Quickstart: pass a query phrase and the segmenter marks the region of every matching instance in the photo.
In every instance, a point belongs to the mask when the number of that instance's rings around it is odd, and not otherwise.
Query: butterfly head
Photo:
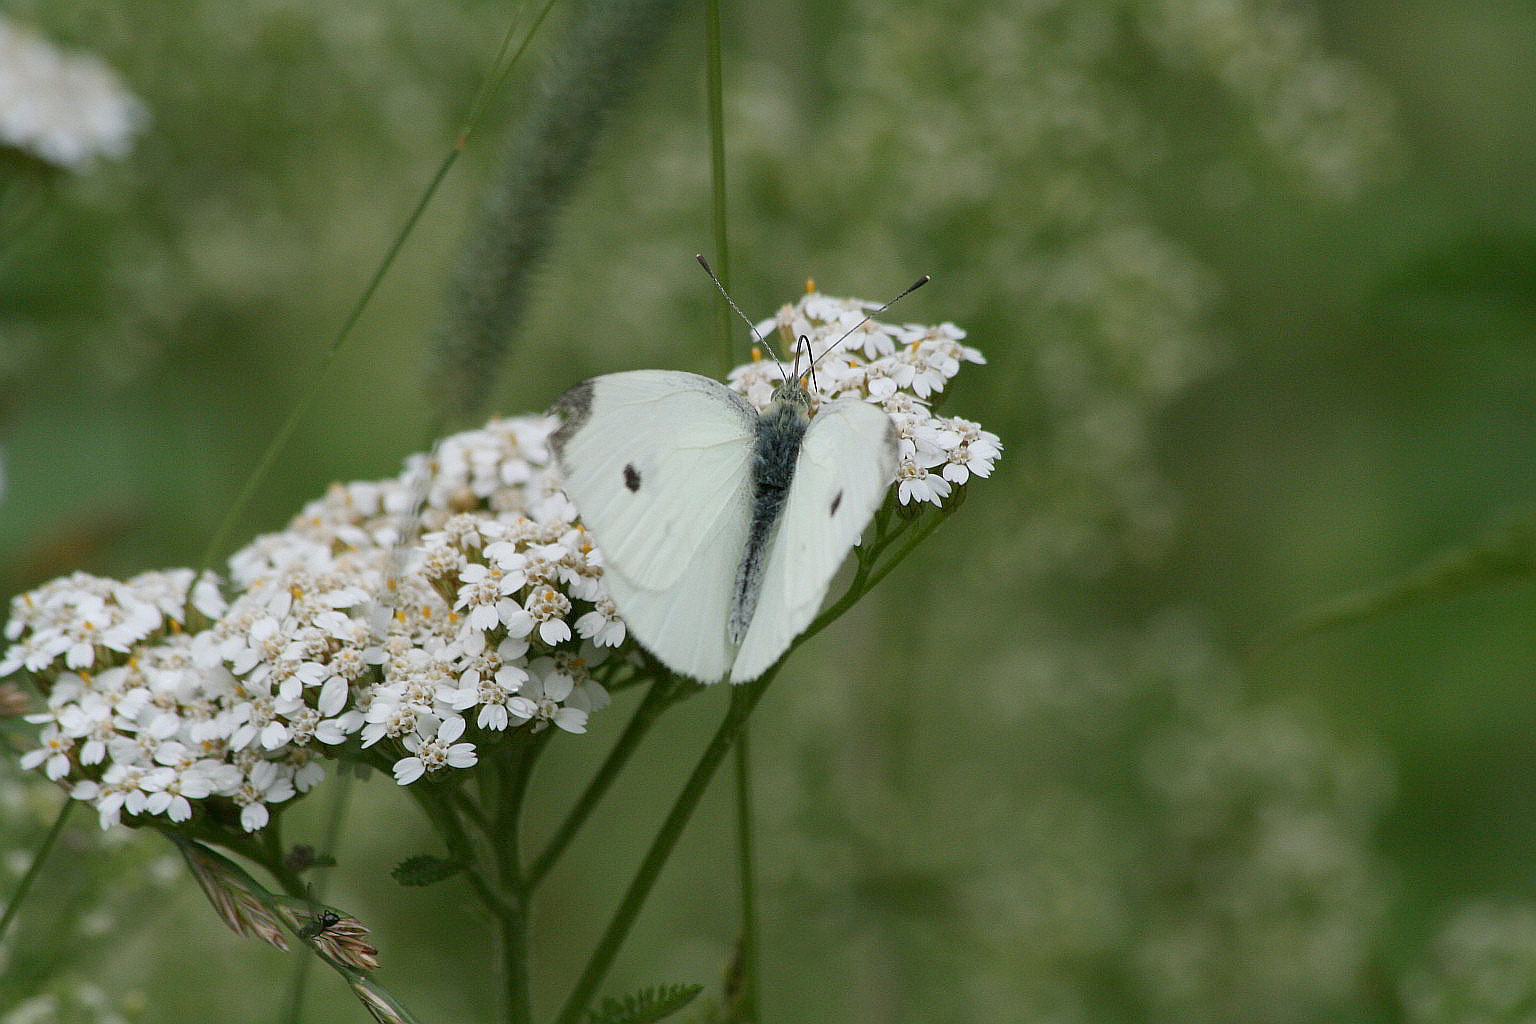
[[[772,396],[772,404],[776,406],[787,406],[798,407],[808,416],[813,400],[812,396],[804,385],[802,379],[798,377],[793,377],[775,386]]]

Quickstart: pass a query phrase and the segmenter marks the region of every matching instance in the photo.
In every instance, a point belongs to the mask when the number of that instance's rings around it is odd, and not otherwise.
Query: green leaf
[[[426,854],[421,854],[409,858],[397,865],[390,874],[402,886],[420,887],[436,884],[462,871],[464,866],[461,861],[450,858],[444,858]]]
[[[645,989],[621,999],[605,998],[599,1008],[588,1012],[587,1024],[649,1024],[673,1015],[693,1001],[702,990],[702,985],[666,985]]]

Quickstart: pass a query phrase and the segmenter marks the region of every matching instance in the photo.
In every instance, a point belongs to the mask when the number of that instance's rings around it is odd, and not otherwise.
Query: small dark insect
[[[337,925],[342,919],[340,915],[330,910],[326,910],[311,918],[310,923],[300,930],[299,937],[306,939],[312,939],[321,935]]]

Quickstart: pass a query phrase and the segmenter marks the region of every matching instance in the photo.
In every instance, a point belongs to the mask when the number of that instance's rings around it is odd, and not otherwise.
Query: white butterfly
[[[776,662],[818,611],[835,572],[884,498],[898,467],[898,437],[890,417],[879,407],[851,397],[825,403],[811,416],[812,399],[796,377],[777,387],[771,406],[760,414],[745,398],[715,380],[686,372],[643,370],[598,376],[573,387],[554,404],[564,421],[552,439],[569,495],[602,551],[605,582],[623,620],[642,645],[674,671],[704,681],[754,679]]]

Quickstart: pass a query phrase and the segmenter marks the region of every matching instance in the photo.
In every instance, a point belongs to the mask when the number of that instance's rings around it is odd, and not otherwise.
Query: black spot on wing
[[[551,444],[557,456],[562,457],[566,445],[570,438],[584,427],[591,415],[593,394],[593,381],[589,379],[574,386],[558,398],[549,410],[550,414],[559,416],[562,422],[551,437]]]
[[[840,506],[843,496],[843,491],[839,490],[833,499],[830,506],[829,515],[835,516]]]
[[[633,464],[626,464],[623,471],[624,482],[627,489],[632,492],[637,492],[641,484],[641,478],[640,474]]]

